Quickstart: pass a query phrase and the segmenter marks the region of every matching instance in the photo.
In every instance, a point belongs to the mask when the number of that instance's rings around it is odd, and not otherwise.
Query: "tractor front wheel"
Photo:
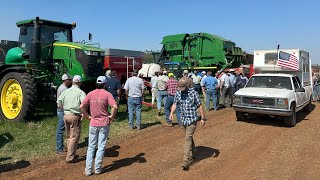
[[[0,83],[1,94],[0,96],[1,106],[0,117],[2,120],[13,121],[17,121],[28,120],[35,106],[37,94],[37,89],[30,75],[26,73],[12,72],[8,72],[2,79]]]

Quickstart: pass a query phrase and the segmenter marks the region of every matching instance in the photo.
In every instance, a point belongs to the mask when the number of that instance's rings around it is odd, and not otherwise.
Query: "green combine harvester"
[[[72,30],[76,27],[75,23],[71,24],[41,19],[37,17],[34,19],[25,20],[15,23],[20,29],[19,41],[0,40],[0,85],[1,95],[0,99],[1,103],[0,120],[17,121],[30,119],[33,115],[33,111],[38,100],[50,97],[52,100],[56,88],[61,82],[61,76],[66,73],[70,75],[81,75],[84,82],[84,88],[88,91],[93,87],[96,77],[104,74],[103,68],[104,50],[84,43],[73,43]],[[89,34],[89,40],[91,40],[91,34]]]
[[[171,65],[175,65],[182,69],[209,70],[230,68],[237,67],[241,65],[244,53],[243,53],[241,48],[237,47],[235,43],[218,36],[206,33],[195,33],[191,34],[183,34],[169,35],[164,37],[162,41],[163,47],[161,52],[154,54],[155,61],[162,66]]]

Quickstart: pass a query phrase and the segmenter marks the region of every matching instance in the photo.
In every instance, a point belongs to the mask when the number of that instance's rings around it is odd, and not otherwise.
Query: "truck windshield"
[[[267,88],[275,88],[292,90],[292,86],[291,82],[290,77],[286,77],[270,76],[252,76],[246,86],[247,87]]]

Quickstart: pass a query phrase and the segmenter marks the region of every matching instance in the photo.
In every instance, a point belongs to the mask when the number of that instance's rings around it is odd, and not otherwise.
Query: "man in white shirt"
[[[156,98],[157,100],[158,92],[157,84],[159,77],[159,72],[155,72],[154,76],[152,77],[150,82],[152,87],[151,91],[152,93],[152,105],[154,105],[154,102]]]
[[[206,72],[204,71],[202,71],[202,78],[200,84],[202,88],[202,92],[204,97],[204,100],[206,100],[206,92],[205,88],[204,81],[207,77]]]
[[[227,95],[229,95],[229,98],[232,98],[231,94],[230,80],[228,75],[223,71],[221,73],[222,77],[221,75],[221,83],[220,81],[221,88],[222,98],[221,96],[222,100],[222,104],[225,108],[226,106],[226,101],[225,103]],[[232,99],[231,100],[231,107],[232,105]]]

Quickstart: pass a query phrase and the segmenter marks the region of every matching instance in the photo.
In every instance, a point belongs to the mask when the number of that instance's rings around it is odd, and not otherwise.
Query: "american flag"
[[[297,70],[299,69],[299,63],[297,57],[295,55],[281,51],[279,51],[277,65],[283,67],[285,67],[290,69]]]

